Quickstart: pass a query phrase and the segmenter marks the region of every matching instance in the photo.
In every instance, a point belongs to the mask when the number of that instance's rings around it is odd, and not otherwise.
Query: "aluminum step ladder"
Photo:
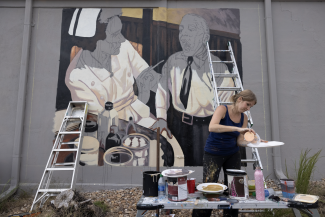
[[[50,196],[55,196],[66,190],[73,189],[75,188],[77,170],[79,162],[80,155],[84,130],[88,111],[88,103],[84,101],[70,101],[60,128],[58,132],[52,149],[44,171],[31,208],[30,212],[32,212],[33,208],[36,203],[40,202],[40,208]],[[72,175],[71,182],[69,188],[58,187],[57,184],[51,183],[54,171],[57,174],[64,173],[68,173]],[[58,158],[60,153],[69,152],[73,153],[74,158],[73,162],[57,163]],[[62,142],[67,139],[64,137],[73,138],[76,140],[66,142]]]
[[[214,109],[216,109],[218,105],[223,105],[232,104],[232,102],[225,102],[220,100],[219,97],[218,93],[220,93],[220,91],[231,91],[237,93],[238,93],[244,90],[239,73],[236,62],[233,50],[230,42],[228,42],[228,50],[210,50],[209,45],[207,41],[206,45],[208,56],[210,71],[212,80],[213,80],[212,84],[214,91],[214,97],[213,101]],[[254,170],[256,166],[260,166],[262,171],[264,169],[263,168],[257,148],[252,148],[252,159],[242,159],[241,162],[244,163],[253,163],[254,168]],[[213,63],[225,63],[232,64],[232,68],[228,74],[224,73],[214,73],[213,64]],[[231,60],[232,61],[212,61],[211,56],[211,52],[225,52],[229,53]],[[217,87],[216,77],[217,79],[218,77],[225,78],[232,78],[232,79],[234,83],[234,87]],[[253,126],[253,122],[250,111],[246,111],[245,114],[247,115],[248,119],[248,128],[251,128]]]

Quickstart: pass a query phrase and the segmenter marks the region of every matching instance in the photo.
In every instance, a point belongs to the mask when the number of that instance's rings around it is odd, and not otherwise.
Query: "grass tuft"
[[[299,164],[298,166],[295,161],[295,169],[296,175],[295,179],[296,193],[304,194],[308,194],[307,193],[309,189],[309,183],[314,171],[316,167],[315,166],[318,161],[321,157],[320,154],[322,150],[320,150],[313,155],[312,156],[308,156],[308,155],[311,150],[307,148],[306,150],[302,150],[300,155]]]
[[[109,211],[109,209],[108,205],[105,204],[104,201],[96,201],[92,204],[94,204],[94,206],[100,208],[103,213],[105,213]]]

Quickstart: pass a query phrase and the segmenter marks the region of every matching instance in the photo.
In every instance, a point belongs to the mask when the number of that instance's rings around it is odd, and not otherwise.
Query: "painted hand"
[[[153,67],[148,67],[140,73],[140,75],[136,78],[136,82],[138,87],[138,99],[144,103],[146,104],[148,101],[150,97],[150,90],[154,92],[156,92],[158,87],[158,83],[160,76],[161,75],[157,73],[151,68]]]
[[[160,134],[164,133],[162,132],[165,131],[166,131],[167,134],[170,139],[173,137],[171,132],[168,127],[167,124],[166,120],[159,118],[158,119],[149,129],[153,130],[157,132],[157,128],[160,127]]]

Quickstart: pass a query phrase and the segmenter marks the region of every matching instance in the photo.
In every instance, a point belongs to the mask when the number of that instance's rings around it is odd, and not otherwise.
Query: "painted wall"
[[[301,148],[310,147],[315,153],[322,145],[321,129],[322,125],[321,109],[324,102],[322,94],[322,72],[324,56],[324,29],[323,24],[325,3],[288,3],[276,2],[272,4],[276,68],[278,95],[280,130],[280,140],[287,144],[281,148],[284,169],[285,158],[289,169],[293,172],[293,160],[299,156]],[[146,66],[156,65],[160,60],[164,60],[153,73],[153,78],[158,78],[161,74],[168,58],[182,49],[178,37],[178,28],[183,16],[173,16],[176,11],[184,14],[204,11],[207,17],[202,17],[207,21],[212,38],[212,32],[231,31],[214,24],[216,19],[212,14],[221,9],[231,9],[239,21],[239,26],[235,26],[239,34],[237,40],[242,49],[238,53],[244,87],[253,90],[257,95],[258,103],[252,110],[254,128],[261,137],[269,140],[271,137],[269,108],[264,18],[264,6],[262,2],[207,2],[199,4],[195,2],[169,2],[158,2],[160,8],[143,12],[142,7],[157,3],[143,2],[139,9],[126,10],[125,3],[112,3],[116,7],[120,7],[122,12],[120,19],[122,24],[121,35],[132,45],[125,52],[133,51]],[[60,120],[60,113],[66,106],[73,88],[67,88],[66,75],[71,58],[73,46],[81,47],[72,40],[73,36],[66,33],[70,26],[75,7],[91,7],[102,8],[104,3],[92,5],[88,3],[70,3],[62,8],[49,8],[45,5],[56,4],[52,2],[42,4],[38,3],[33,12],[33,21],[35,25],[32,30],[32,34],[25,115],[22,155],[21,182],[27,185],[36,185],[39,181],[52,146],[57,124]],[[1,22],[1,55],[0,62],[3,69],[1,75],[6,79],[1,79],[1,98],[8,102],[3,105],[0,116],[7,127],[1,127],[1,169],[4,173],[0,178],[1,185],[10,179],[10,168],[12,148],[9,144],[13,142],[15,109],[17,101],[18,81],[24,10],[20,8],[0,8],[4,13],[0,13],[1,20],[11,20],[12,22]],[[94,166],[86,165],[80,168],[77,178],[79,185],[86,188],[106,186],[110,187],[134,185],[141,185],[143,171],[156,169],[150,163],[150,156],[144,156],[144,166],[135,165],[112,166],[111,158],[100,162],[97,151]],[[150,95],[146,94],[138,98],[141,103],[147,106],[153,120],[152,125],[157,117],[155,95],[155,91],[150,91]],[[260,149],[265,176],[273,177],[272,149]],[[159,28],[149,34],[148,38],[134,36],[133,26],[137,25],[141,29],[141,22],[151,22],[151,25],[160,24]],[[154,134],[149,125],[149,121],[145,121],[141,134],[150,139],[149,145],[155,141]],[[119,113],[119,130],[123,132],[128,122],[128,116],[124,116]],[[180,139],[172,141],[164,131],[165,146],[180,145]],[[202,167],[195,167],[194,177],[202,180]],[[139,84],[135,75],[131,90],[135,95],[140,94],[134,84]],[[175,28],[171,33],[156,34],[168,27]],[[136,34],[146,34],[142,23],[142,30]],[[99,142],[98,147],[102,147],[105,154],[105,145]],[[252,176],[252,169],[250,165],[247,172]],[[169,36],[174,36],[172,41],[165,40]],[[169,129],[171,129],[173,124],[167,120]],[[320,175],[316,175],[315,179],[324,178]],[[168,165],[162,155],[164,166]],[[167,113],[167,119],[174,116]],[[318,165],[325,163],[323,158]],[[325,172],[319,167],[320,174]],[[176,166],[182,166],[181,160]],[[250,156],[249,148],[246,155]],[[66,160],[67,155],[61,159]],[[92,40],[88,45],[97,40]],[[142,17],[147,13],[148,17]]]

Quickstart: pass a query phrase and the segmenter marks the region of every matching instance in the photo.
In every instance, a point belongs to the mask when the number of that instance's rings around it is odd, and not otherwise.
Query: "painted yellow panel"
[[[143,15],[143,9],[141,8],[122,8],[122,16],[137,18],[138,18],[142,19]]]
[[[167,22],[167,9],[163,7],[158,7],[160,8],[154,8],[153,11],[153,20],[158,21],[163,21]]]

